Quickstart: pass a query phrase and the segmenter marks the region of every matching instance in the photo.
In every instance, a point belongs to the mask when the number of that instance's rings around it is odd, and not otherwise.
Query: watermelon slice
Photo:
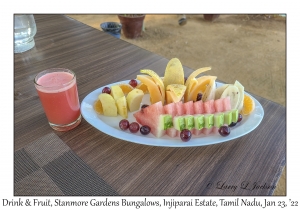
[[[223,97],[222,99],[218,99],[214,101],[215,111],[218,112],[223,112],[224,110]]]
[[[166,130],[166,134],[171,137],[173,138],[177,136],[178,134],[177,130],[173,127],[174,128],[169,128]]]
[[[163,107],[165,114],[169,114],[173,116],[172,117],[176,116],[177,111],[176,108],[175,103],[169,103],[171,104],[167,104],[163,106]]]
[[[204,107],[205,113],[211,114],[215,113],[215,111],[214,100],[209,100],[205,102],[204,103]]]
[[[225,112],[226,111],[230,111],[231,110],[231,106],[230,97],[229,96],[224,98],[223,99],[223,111]]]
[[[219,134],[219,130],[218,132],[219,128],[215,127],[213,127],[213,129],[211,133],[215,134]]]
[[[194,128],[193,130],[192,128],[192,134],[196,136],[198,136],[202,134],[202,129],[200,130]]]
[[[204,112],[204,104],[202,100],[198,101],[197,101],[193,103],[194,109],[194,114],[203,114]]]
[[[137,122],[142,125],[147,125],[151,128],[151,132],[154,136],[158,138],[162,136],[167,132],[161,128],[160,123],[160,115],[165,114],[163,106],[161,101],[160,101],[140,110],[133,114],[133,115],[136,119]]]
[[[177,114],[175,103],[171,103],[163,106],[164,110],[165,113],[168,114],[172,115],[172,117],[176,116],[176,112]],[[169,128],[166,130],[166,134],[171,137],[176,137],[177,135],[177,130],[174,128]]]
[[[193,115],[194,114],[194,110],[193,101],[190,101],[183,103],[184,114],[189,115]]]
[[[183,104],[180,100],[180,102],[176,102],[175,104],[176,110],[176,116],[180,116],[184,115],[184,111]]]
[[[203,127],[202,132],[204,135],[208,135],[212,133],[214,128],[215,127],[210,127],[212,128],[204,128]]]
[[[139,124],[143,125],[147,125],[151,128],[151,132],[155,137],[159,138],[166,134],[171,137],[175,137],[180,135],[180,130],[177,128],[175,128],[174,119],[178,117],[183,117],[186,122],[186,118],[191,117],[195,118],[195,116],[203,115],[205,120],[205,127],[199,130],[195,128],[196,124],[194,126],[190,125],[189,129],[192,131],[193,135],[198,136],[202,134],[207,135],[214,133],[218,133],[218,127],[225,123],[227,124],[231,121],[237,121],[238,110],[231,110],[230,96],[225,98],[213,100],[209,100],[205,102],[201,101],[197,101],[195,102],[191,101],[184,103],[181,102],[171,103],[163,106],[162,102],[160,101],[140,110],[133,114]],[[161,120],[168,114],[168,119],[173,121],[174,127],[164,127],[166,122]],[[223,115],[222,122],[217,117]],[[209,120],[211,117],[214,121]],[[233,115],[228,115],[231,113]]]

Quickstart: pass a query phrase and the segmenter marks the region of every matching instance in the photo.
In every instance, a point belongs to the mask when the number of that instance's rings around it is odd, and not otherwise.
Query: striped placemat
[[[36,140],[22,149],[15,151],[14,156],[14,196],[48,196],[52,195],[57,196],[65,195],[70,196],[115,196],[119,194],[111,187],[78,156],[54,133],[50,133]]]

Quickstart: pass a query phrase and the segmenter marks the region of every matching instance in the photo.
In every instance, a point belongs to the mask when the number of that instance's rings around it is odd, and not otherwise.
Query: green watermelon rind
[[[168,128],[172,128],[173,126],[173,119],[171,114],[162,114],[164,115],[160,115],[159,118],[159,128],[162,130],[167,130]]]
[[[218,128],[225,124],[229,125],[232,122],[237,122],[238,116],[238,111],[237,109],[233,109],[229,111],[213,113],[214,114],[208,113],[202,114],[186,115],[176,116],[172,118],[172,115],[168,114],[166,114],[160,115],[159,120],[159,129],[163,130],[167,130],[169,128],[174,128],[179,131],[181,131],[185,129],[191,130],[195,128],[199,130],[203,129],[204,128],[209,129],[213,127],[217,127]],[[172,124],[170,120],[170,119],[172,119]],[[235,115],[234,117],[232,116]]]
[[[220,113],[215,113],[214,116],[214,127],[220,128],[220,127],[224,125],[224,117],[225,119],[224,114],[225,116],[224,112],[218,112]]]

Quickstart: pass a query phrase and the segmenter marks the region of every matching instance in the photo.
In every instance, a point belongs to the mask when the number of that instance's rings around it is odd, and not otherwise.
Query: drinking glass
[[[34,37],[37,31],[35,20],[33,15],[28,15],[22,14],[24,15],[15,15],[14,18],[14,52],[17,53],[21,53],[26,51],[34,47],[35,45]]]
[[[50,125],[54,130],[61,131],[66,131],[74,128],[81,123],[81,116],[79,99],[76,80],[76,76],[74,72],[68,69],[58,68],[54,68],[45,70],[37,74],[34,80],[34,83],[47,118]]]

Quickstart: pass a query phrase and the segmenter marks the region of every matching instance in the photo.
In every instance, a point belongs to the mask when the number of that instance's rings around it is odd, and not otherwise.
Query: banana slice
[[[207,86],[204,93],[203,92],[202,101],[204,102],[209,100],[213,100],[215,97],[216,84],[215,81],[217,77],[214,77],[216,78],[210,80],[210,82]]]
[[[244,87],[241,83],[236,80],[234,84],[234,86],[236,86],[239,90],[240,95],[239,100],[237,107],[237,108],[240,113],[243,108],[244,94]]]
[[[236,85],[230,84],[228,86],[223,92],[221,96],[221,98],[224,98],[229,96],[230,98],[231,105],[231,109],[237,109],[238,103],[239,103],[239,99],[240,95],[238,87],[234,86]]]
[[[225,84],[221,86],[217,88],[216,87],[215,96],[215,100],[218,99],[220,99],[221,96],[224,91],[228,86],[230,84]]]

